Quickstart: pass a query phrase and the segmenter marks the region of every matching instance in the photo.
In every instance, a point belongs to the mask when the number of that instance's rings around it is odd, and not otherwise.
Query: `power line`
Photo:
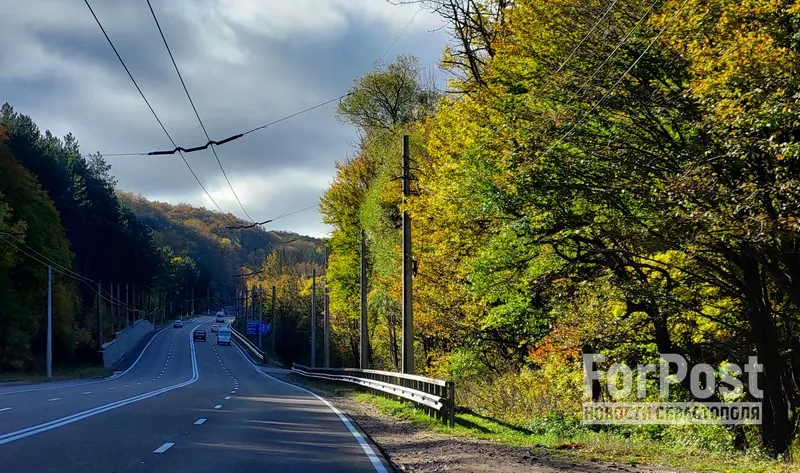
[[[576,123],[543,154],[546,154],[553,150],[553,149],[569,136],[576,127],[584,123],[588,117],[600,104],[604,100],[609,96],[646,54],[654,44],[682,11],[688,3],[685,1],[663,27],[650,42],[644,50],[599,100],[582,116],[580,121]]]
[[[142,98],[145,102],[156,120],[170,141],[177,149],[177,145],[154,110],[136,81],[113,43],[101,23],[88,1],[84,0],[88,8],[107,41],[109,44]],[[232,219],[222,210],[202,183],[182,153],[180,153],[181,157],[195,179],[212,202],[223,215],[234,223]]]
[[[179,152],[189,153],[203,150],[214,145],[220,146],[240,138],[246,135],[266,128],[337,101],[352,95],[352,91],[347,93],[299,111],[241,133],[236,134],[219,141],[212,140],[207,136],[208,141],[204,145],[188,148],[178,146],[173,142],[174,147],[172,150],[132,153],[117,153],[105,155],[106,156],[126,156],[157,155],[170,155]],[[422,11],[422,5],[421,7],[414,13],[398,36],[394,40],[381,57],[382,60],[405,33],[411,25],[416,17]]]
[[[422,11],[424,4],[421,4],[417,10],[408,21],[403,29],[390,45],[381,57],[382,61],[389,52],[409,28],[418,14]]]
[[[14,235],[4,232],[0,232],[0,240],[13,247],[25,255],[43,265],[51,267],[56,272],[75,280],[83,283],[103,299],[110,303],[117,305],[133,312],[145,312],[139,309],[135,309],[116,298],[110,293],[111,300],[102,294],[102,287],[99,292],[94,286],[97,282],[87,277],[81,275],[64,267],[48,258],[26,244],[22,242],[17,242],[40,257],[35,256],[16,244],[8,240],[4,235],[12,236]]]
[[[150,0],[147,0],[147,3],[160,34],[183,88],[188,99],[201,127],[209,143],[212,141],[198,112],[175,60],[153,8]],[[213,145],[210,145],[215,158],[223,175],[237,202],[244,213],[251,222],[254,221],[248,213],[243,205],[229,179],[225,170]]]
[[[255,222],[249,225],[243,225],[224,227],[227,229],[246,229],[253,228],[257,226],[272,222],[281,218],[299,213],[305,211],[318,207],[319,203],[296,211],[282,214],[279,216],[272,219],[266,220],[262,222]]]

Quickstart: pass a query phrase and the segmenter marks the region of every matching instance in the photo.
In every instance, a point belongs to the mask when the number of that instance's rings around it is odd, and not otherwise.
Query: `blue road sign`
[[[269,333],[270,329],[268,323],[264,322],[262,322],[260,328],[262,334],[264,334]]]
[[[248,321],[247,324],[247,334],[258,334],[259,332],[259,323],[256,321]]]

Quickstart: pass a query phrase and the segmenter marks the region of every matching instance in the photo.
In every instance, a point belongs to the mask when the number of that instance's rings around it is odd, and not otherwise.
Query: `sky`
[[[219,140],[292,114],[347,93],[354,80],[370,71],[414,16],[414,20],[383,59],[390,62],[399,54],[411,53],[442,82],[447,77],[437,66],[447,40],[441,19],[433,13],[414,5],[395,5],[384,0],[150,0],[188,88],[211,139]],[[0,102],[6,102],[57,136],[74,133],[84,153],[136,153],[173,148],[106,41],[85,3],[78,0],[0,1],[0,66]],[[356,129],[337,120],[335,102],[217,147],[219,158],[243,206],[255,221],[267,220],[317,204],[334,175],[334,163],[354,153]],[[177,144],[186,148],[203,144],[207,141],[180,83],[145,0],[93,0],[88,1],[163,124]],[[216,209],[178,154],[163,156],[106,156],[120,188],[151,199]],[[225,180],[211,150],[186,154],[187,160],[216,203],[225,211],[247,219]],[[282,218],[263,227],[321,237],[329,233],[316,208]]]

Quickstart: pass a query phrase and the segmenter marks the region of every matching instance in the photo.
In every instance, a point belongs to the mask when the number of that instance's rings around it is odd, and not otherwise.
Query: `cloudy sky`
[[[395,6],[384,0],[151,0],[190,93],[211,137],[218,140],[283,117],[346,93],[353,80],[370,70],[418,10],[416,5]],[[8,101],[17,111],[31,116],[40,127],[61,136],[71,131],[78,138],[83,152],[123,153],[173,149],[123,69],[82,0],[0,0],[0,82],[0,102]],[[353,152],[355,129],[337,122],[334,103],[275,125],[218,148],[219,157],[243,205],[255,220],[264,220],[316,204],[332,178],[335,163]],[[89,0],[92,7],[132,73],[174,140],[185,148],[207,142],[173,68],[145,0]],[[107,157],[121,188],[157,200],[215,208],[177,154],[169,156],[133,156]],[[385,58],[390,61],[399,54],[412,53],[442,81],[446,77],[436,67],[446,40],[439,17],[423,9]],[[197,175],[223,210],[245,217],[223,177],[210,149],[186,155]],[[315,208],[279,220],[265,228],[288,230],[320,237],[328,232]]]

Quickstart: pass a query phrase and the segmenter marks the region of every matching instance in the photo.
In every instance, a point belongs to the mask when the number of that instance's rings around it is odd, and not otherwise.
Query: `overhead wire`
[[[276,220],[305,211],[315,208],[319,206],[319,204],[314,204],[316,205],[311,206],[291,212],[282,214],[277,217],[260,222],[255,222],[249,225],[227,226],[226,229],[247,229],[273,222]]]
[[[203,132],[209,143],[212,141],[190,94],[180,71],[178,67],[170,47],[166,39],[150,0],[146,0],[152,16],[180,81],[186,95]],[[255,222],[249,214],[243,205],[233,186],[230,181],[213,144],[210,144],[210,147],[222,173],[237,202],[244,213],[251,222]]]
[[[568,137],[576,127],[584,123],[588,117],[617,87],[641,60],[647,53],[664,32],[672,23],[687,5],[688,1],[685,0],[681,6],[658,32],[653,38],[642,52],[611,87],[606,92],[581,118],[579,122],[575,124],[544,153],[543,156],[551,151]]]
[[[43,265],[50,267],[53,271],[85,284],[91,290],[104,300],[133,312],[147,312],[142,310],[134,308],[115,297],[110,293],[111,299],[105,296],[102,289],[99,291],[94,287],[98,282],[74,272],[55,262],[50,259],[23,242],[19,242],[15,243],[7,239],[5,235],[12,236],[14,235],[4,232],[0,232],[0,240],[15,248],[23,254]],[[25,247],[25,249],[17,245],[17,243]]]
[[[221,146],[249,134],[269,127],[324,106],[341,100],[353,94],[349,92],[325,101],[299,111],[248,130],[228,137],[222,140],[217,141],[209,139],[204,145],[194,147],[186,148],[177,145],[173,142],[174,148],[170,150],[164,150],[147,152],[127,153],[118,153],[103,155],[106,156],[136,156],[147,155],[151,156],[162,155],[170,155],[177,152],[190,153],[203,150],[214,145]],[[406,32],[423,8],[420,6],[406,24],[402,31],[394,40],[381,57],[382,60]]]
[[[101,30],[105,38],[109,44],[142,98],[158,123],[170,141],[177,149],[177,145],[154,110],[150,103],[141,89],[110,38],[102,24],[89,3],[88,0],[84,0],[95,21]],[[181,157],[189,170],[197,182],[211,201],[224,216],[234,223],[236,223],[220,207],[202,183],[183,154],[179,151]]]

